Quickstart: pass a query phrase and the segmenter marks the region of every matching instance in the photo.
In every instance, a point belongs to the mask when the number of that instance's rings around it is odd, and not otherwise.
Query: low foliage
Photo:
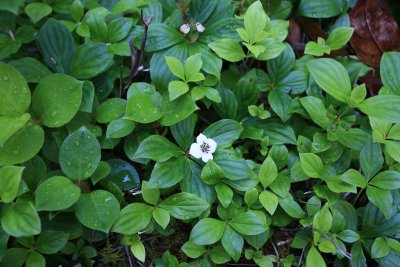
[[[98,266],[203,266],[229,265],[256,266],[348,266],[359,267],[375,264],[390,266],[400,266],[399,190],[400,185],[400,52],[385,52],[380,62],[380,74],[384,85],[378,95],[370,96],[365,85],[358,79],[372,70],[354,56],[336,56],[335,52],[345,49],[354,32],[347,13],[355,1],[325,0],[282,0],[260,1],[203,0],[46,0],[0,1],[0,196],[1,200],[0,261],[2,266]],[[322,19],[327,35],[306,43],[303,55],[286,42],[289,28],[288,17],[294,12],[305,17]]]

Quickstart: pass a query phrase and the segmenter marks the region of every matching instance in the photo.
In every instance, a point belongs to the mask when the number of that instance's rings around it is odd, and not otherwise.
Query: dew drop
[[[8,76],[3,76],[3,78],[6,82],[8,80]]]
[[[67,166],[71,167],[70,166],[72,165],[71,162],[67,162]]]

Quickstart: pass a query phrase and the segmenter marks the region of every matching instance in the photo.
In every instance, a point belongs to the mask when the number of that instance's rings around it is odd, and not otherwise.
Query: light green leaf
[[[101,150],[99,142],[96,138],[89,130],[84,127],[82,127],[68,136],[61,145],[59,158],[60,162],[61,168],[66,175],[70,178],[74,180],[81,180],[89,178],[95,171],[100,161],[101,157]]]
[[[316,59],[312,60],[307,63],[308,68],[313,78],[318,85],[320,87],[329,94],[338,100],[342,102],[347,103],[351,93],[351,85],[349,76],[346,70],[343,65],[333,59],[323,58],[321,59]]]
[[[225,227],[225,222],[211,218],[204,218],[199,221],[193,228],[190,235],[190,242],[197,245],[210,245],[215,243],[219,241],[224,233]]]
[[[165,59],[168,66],[171,72],[177,77],[184,81],[185,79],[185,73],[183,65],[180,60],[179,60],[174,57],[169,56],[165,56]]]
[[[231,202],[233,197],[233,193],[232,189],[228,186],[222,183],[219,183],[215,185],[215,189],[217,194],[218,199],[224,208],[227,208]]]
[[[82,100],[82,89],[83,83],[71,77],[64,74],[52,74],[42,79],[37,86],[33,94],[32,99],[33,110],[42,120],[44,125],[48,127],[61,127],[71,121],[78,111]]]
[[[11,202],[16,198],[20,185],[22,174],[25,168],[26,167],[12,166],[5,166],[1,168],[0,169],[0,196],[2,201],[6,203],[10,203]]]
[[[195,259],[207,252],[206,248],[204,246],[196,245],[188,241],[181,247],[181,249],[185,254],[191,258]]]
[[[260,193],[259,198],[260,202],[265,209],[272,215],[274,214],[278,205],[279,201],[278,197],[273,193],[268,191],[264,191]]]
[[[146,255],[145,248],[142,242],[138,239],[131,245],[131,251],[132,253],[139,261],[144,262],[145,262]]]
[[[183,156],[183,152],[181,149],[164,137],[160,135],[151,135],[141,142],[133,158],[148,158],[158,162],[163,162],[173,157]]]
[[[326,264],[323,258],[316,248],[312,245],[307,254],[306,259],[306,266],[309,267],[326,267]]]
[[[72,182],[68,178],[60,176],[55,176],[48,179],[39,185],[35,192],[36,200],[36,207],[38,210],[55,211],[64,209],[68,208],[78,201],[81,193],[81,189]]]
[[[164,229],[167,227],[170,221],[170,213],[164,209],[155,207],[153,211],[152,215],[156,222]]]
[[[265,50],[259,54],[256,58],[259,60],[269,60],[277,57],[286,49],[286,45],[283,43],[277,40],[269,38],[266,38],[260,42],[256,43],[265,47]]]
[[[327,41],[326,39],[326,44],[328,45],[331,50],[337,50],[343,48],[347,43],[350,39],[354,31],[354,29],[350,27],[341,27],[334,29],[329,35]]]
[[[300,153],[300,159],[302,168],[305,174],[313,178],[321,178],[325,175],[325,171],[321,158],[315,154],[311,153]]]
[[[209,138],[213,139],[217,144],[217,148],[225,148],[231,146],[233,142],[237,140],[243,130],[243,126],[236,121],[228,119],[224,119],[216,122],[207,127],[202,133]]]
[[[309,96],[305,97],[299,98],[302,105],[307,111],[311,118],[316,124],[325,129],[328,127],[329,121],[329,120],[327,116],[327,112],[324,104],[322,100],[316,97],[312,96]]]
[[[368,183],[371,185],[384,189],[394,190],[400,188],[400,173],[396,171],[392,171],[388,170],[390,171],[384,171],[380,173],[379,173]]]
[[[384,257],[389,254],[390,250],[390,248],[386,241],[383,237],[379,237],[375,239],[372,245],[371,252],[371,257],[375,259]]]
[[[13,67],[4,63],[0,62],[0,74],[1,72],[0,81],[0,115],[13,117],[21,115],[27,110],[31,102],[31,94],[29,88],[25,79],[20,72]]]
[[[380,66],[380,75],[381,75],[384,86],[389,88],[391,92],[392,92],[396,95],[400,95],[400,74],[398,66],[400,62],[400,53],[398,52],[384,52],[383,55],[381,59]]]
[[[376,95],[378,96],[371,97],[366,99],[360,103],[358,108],[364,113],[370,117],[389,122],[396,123],[400,123],[400,105],[398,105],[400,100],[400,96],[390,95]]]
[[[242,251],[244,243],[244,240],[242,236],[238,233],[231,227],[227,225],[223,234],[221,241],[221,243],[226,251],[231,256],[234,261],[238,261],[240,258]]]
[[[18,201],[20,202],[13,203],[5,212],[1,220],[1,224],[4,231],[8,234],[15,237],[20,237],[38,235],[41,231],[41,222],[38,214],[32,203],[27,201]]]
[[[150,222],[152,218],[152,214],[154,208],[145,204],[141,203],[132,203],[122,209],[119,218],[114,225],[112,229],[113,232],[122,233],[120,234],[129,235],[136,234],[140,231],[144,229]]]
[[[386,219],[389,219],[392,215],[392,210],[393,198],[391,192],[390,194],[390,190],[382,189],[372,186],[368,186],[366,190],[366,193],[369,201],[371,202],[385,215]]]
[[[44,17],[48,15],[52,12],[52,8],[48,4],[42,3],[32,3],[25,6],[25,11],[29,18],[31,18],[34,23],[36,23]]]
[[[268,226],[266,222],[266,219],[264,214],[257,214],[254,212],[243,212],[233,217],[231,221],[229,223],[230,226],[240,233],[244,235],[257,235],[262,233],[268,230]]]
[[[189,193],[182,192],[172,195],[160,203],[159,206],[170,213],[172,217],[183,220],[186,220],[198,217],[207,209],[209,208],[209,204],[204,200],[197,196]]]
[[[259,39],[261,34],[266,26],[267,22],[269,22],[269,19],[266,14],[260,1],[257,1],[252,4],[249,7],[246,12],[244,16],[244,26],[249,37],[250,42],[251,44],[255,42],[260,41]]]
[[[111,227],[118,218],[120,214],[120,206],[118,201],[114,195],[107,191],[103,190],[96,190],[89,193],[85,193],[81,195],[79,201],[75,205],[75,214],[79,221],[85,226],[91,229],[98,230],[103,232],[108,233]]]
[[[223,59],[224,59],[231,62],[237,62],[245,58],[246,56],[243,51],[242,47],[240,45],[236,40],[232,39],[220,39],[207,45],[217,54],[217,55]]]
[[[189,91],[189,87],[187,83],[180,81],[171,81],[168,85],[169,99],[172,101],[176,99]]]
[[[277,167],[271,156],[268,156],[261,165],[259,173],[260,181],[264,188],[272,184],[277,177],[278,171]]]
[[[30,253],[26,260],[25,266],[28,267],[45,267],[46,265],[46,261],[44,257],[44,256],[39,253],[34,251]]]
[[[174,158],[164,162],[158,162],[154,167],[149,180],[148,184],[149,188],[168,188],[173,186],[182,180],[184,176],[182,169],[184,168],[186,157],[182,157],[174,160]]]

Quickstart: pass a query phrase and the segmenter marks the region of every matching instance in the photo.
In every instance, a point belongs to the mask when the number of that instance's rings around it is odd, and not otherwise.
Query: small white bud
[[[188,24],[184,24],[180,26],[180,30],[184,35],[185,33],[185,35],[189,33],[190,29],[190,25]]]
[[[196,28],[198,32],[204,32],[205,30],[205,28],[201,23],[197,22],[196,24]]]

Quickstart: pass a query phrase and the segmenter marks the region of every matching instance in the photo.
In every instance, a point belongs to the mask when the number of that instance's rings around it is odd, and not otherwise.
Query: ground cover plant
[[[78,266],[307,266],[400,266],[400,54],[399,5],[398,1],[358,0],[271,0],[265,1],[205,0],[0,0],[0,265],[5,267]]]

